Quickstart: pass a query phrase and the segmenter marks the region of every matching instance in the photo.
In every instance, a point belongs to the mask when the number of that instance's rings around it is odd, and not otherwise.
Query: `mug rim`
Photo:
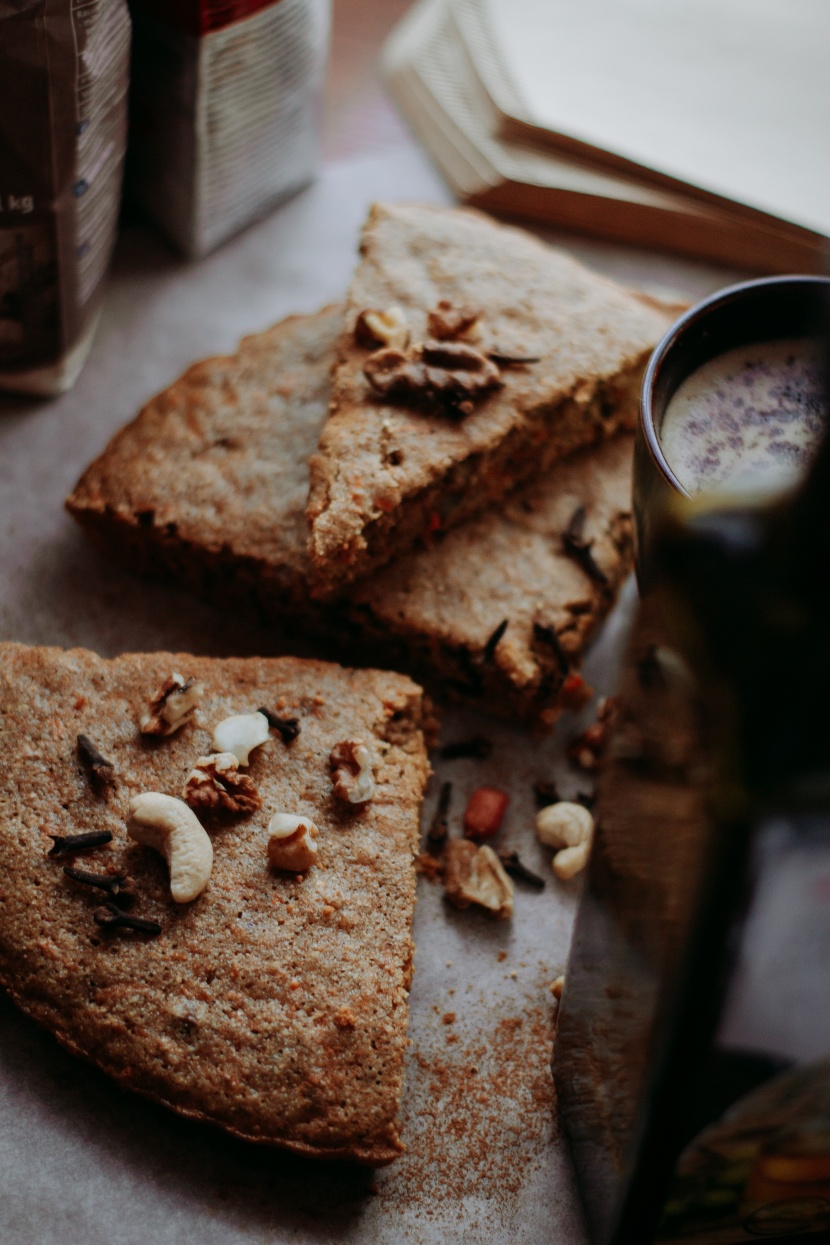
[[[786,274],[769,277],[756,278],[724,287],[692,306],[674,322],[652,352],[643,379],[639,415],[640,428],[650,455],[657,469],[671,488],[682,496],[691,497],[691,493],[684,487],[666,459],[654,421],[653,397],[661,368],[670,352],[688,328],[714,310],[761,289],[785,285],[806,285],[823,286],[830,292],[830,277],[819,274]]]

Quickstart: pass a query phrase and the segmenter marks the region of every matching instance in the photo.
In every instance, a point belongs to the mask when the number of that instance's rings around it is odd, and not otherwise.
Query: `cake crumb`
[[[443,875],[443,861],[437,857],[428,852],[423,852],[416,857],[415,864],[415,868],[417,873],[427,878],[428,882],[439,882]]]

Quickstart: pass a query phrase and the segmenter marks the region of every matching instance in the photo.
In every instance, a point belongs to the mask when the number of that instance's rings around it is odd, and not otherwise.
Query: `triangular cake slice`
[[[310,599],[304,509],[308,486],[308,461],[325,419],[342,308],[335,306],[308,317],[294,317],[243,341],[237,354],[200,362],[149,403],[89,467],[68,500],[69,509],[93,537],[133,568],[186,586],[222,607],[315,633],[339,654],[407,669],[441,689],[493,713],[551,724],[565,705],[568,667],[579,668],[586,644],[609,609],[630,566],[630,436],[624,433],[567,458],[496,506],[353,586],[348,598],[326,609]],[[572,530],[581,513],[583,526],[574,544]]]
[[[316,595],[326,599],[352,581],[413,547],[421,537],[456,525],[561,458],[622,428],[633,429],[643,365],[678,311],[614,284],[521,230],[500,225],[476,211],[401,204],[373,206],[362,232],[359,262],[351,285],[334,376],[331,411],[312,461],[308,509],[312,585]]]
[[[160,653],[102,659],[87,651],[0,645],[0,711],[7,753],[0,784],[0,981],[23,1010],[50,1029],[63,1044],[121,1082],[191,1118],[212,1122],[244,1138],[311,1155],[385,1164],[400,1152],[396,1121],[402,1085],[412,954],[411,925],[420,807],[428,771],[421,690],[403,676],[296,659],[217,659]],[[300,732],[272,730],[245,770],[262,804],[248,815],[199,813],[213,845],[213,866],[205,890],[190,902],[173,902],[164,858],[127,834],[130,798],[147,791],[179,797],[196,760],[215,751],[211,731],[229,715],[254,713],[261,707],[296,721]],[[268,865],[269,818],[278,811],[313,820],[318,830],[318,861],[304,873],[282,872]],[[192,717],[171,736],[138,733],[150,697],[174,672],[204,685]],[[64,874],[64,864],[101,876],[125,871],[133,879],[135,895],[123,911],[160,924],[158,937],[117,925],[98,927],[93,914],[108,902],[106,892]],[[329,757],[335,747],[358,737],[367,745],[375,790],[367,803],[354,804],[334,794]],[[54,839],[109,830],[113,841],[88,852],[50,855]],[[103,771],[76,741],[86,735],[111,768]]]

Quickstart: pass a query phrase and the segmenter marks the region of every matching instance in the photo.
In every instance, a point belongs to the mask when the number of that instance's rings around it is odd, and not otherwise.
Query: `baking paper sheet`
[[[557,778],[566,797],[588,784],[561,761],[562,744],[578,727],[572,717],[545,743],[473,715],[453,714],[445,718],[444,740],[484,734],[495,744],[491,760],[443,762],[431,784],[426,813],[429,818],[441,779],[452,779],[455,832],[469,789],[487,783],[513,793],[502,838],[549,879],[541,895],[517,882],[515,919],[503,924],[446,909],[440,888],[421,878],[415,923],[416,965],[411,1000],[410,1048],[402,1124],[408,1151],[395,1165],[377,1173],[306,1161],[243,1145],[128,1094],[57,1047],[54,1041],[0,997],[0,1240],[20,1245],[257,1245],[487,1241],[489,1245],[582,1245],[586,1240],[566,1147],[556,1136],[548,1065],[555,1007],[548,985],[563,971],[579,884],[558,884],[533,836],[533,780]],[[342,296],[353,265],[358,227],[372,198],[448,201],[447,192],[415,149],[330,167],[315,186],[207,260],[187,267],[144,231],[129,228],[121,240],[94,351],[74,391],[51,403],[0,398],[0,635],[30,643],[87,646],[104,655],[163,647],[218,655],[274,652],[275,637],[234,620],[232,602],[222,614],[169,588],[144,584],[94,551],[62,509],[62,501],[85,466],[144,401],[202,355],[232,350],[238,338],[293,312],[311,311]],[[726,282],[727,276],[707,268],[584,243],[575,252],[623,281],[694,298]],[[609,686],[619,631],[634,598],[631,586],[588,662],[588,673],[601,691]]]

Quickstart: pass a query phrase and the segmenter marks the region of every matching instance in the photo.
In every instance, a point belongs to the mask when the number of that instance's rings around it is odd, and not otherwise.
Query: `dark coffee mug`
[[[645,373],[634,452],[633,505],[637,577],[641,592],[649,589],[653,579],[650,555],[660,517],[675,496],[690,497],[667,461],[661,445],[661,427],[669,402],[683,382],[699,367],[727,351],[757,342],[812,336],[826,328],[827,309],[830,304],[830,278],[815,276],[785,276],[755,280],[726,288],[693,307],[676,322],[655,349]]]

